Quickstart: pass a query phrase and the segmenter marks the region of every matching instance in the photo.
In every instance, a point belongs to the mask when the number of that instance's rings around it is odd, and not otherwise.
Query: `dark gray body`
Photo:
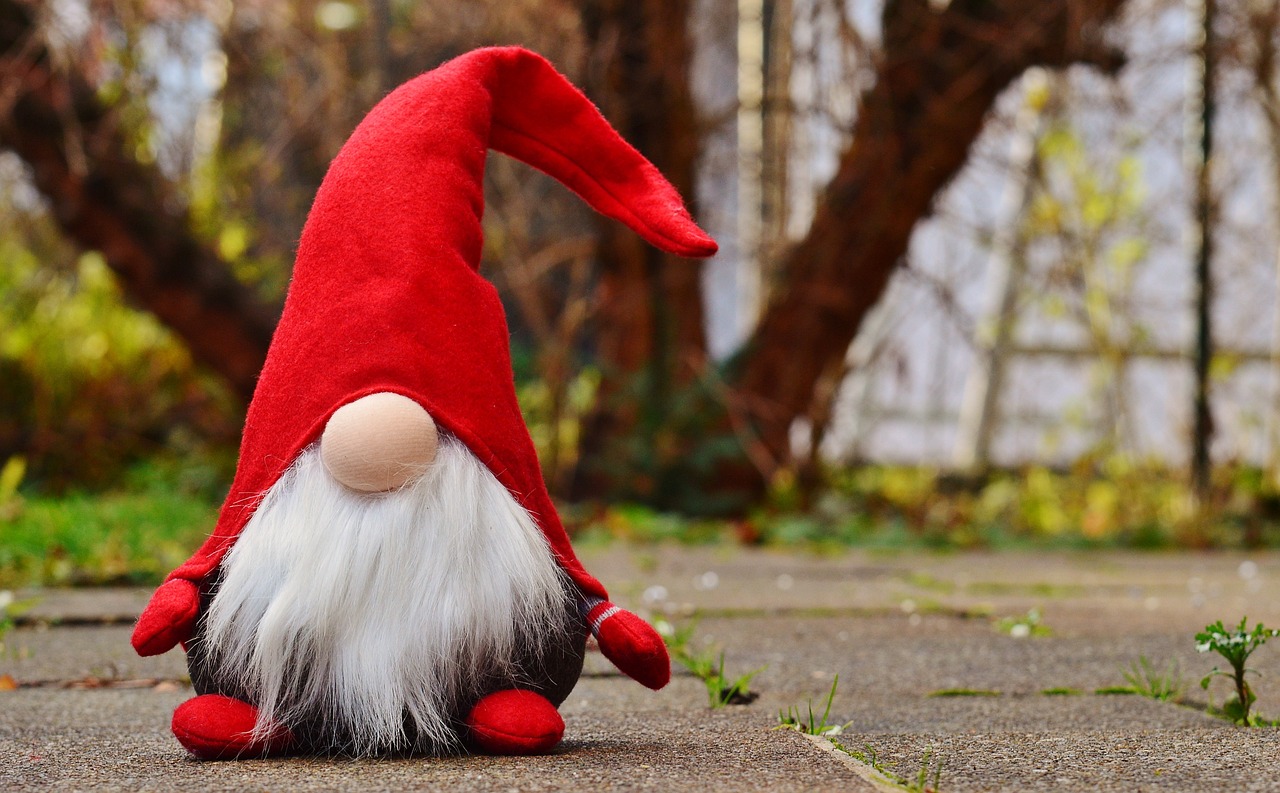
[[[556,640],[549,641],[542,647],[528,647],[515,661],[516,676],[492,677],[471,696],[453,704],[453,718],[461,741],[458,746],[421,746],[412,723],[406,720],[406,745],[395,749],[390,753],[455,753],[466,741],[464,721],[471,709],[483,696],[497,691],[518,688],[537,692],[557,707],[566,699],[575,686],[583,668],[587,630],[584,619],[578,610],[576,589],[567,584],[565,627]],[[220,580],[217,576],[201,588],[201,605],[195,633],[187,645],[187,663],[192,684],[197,694],[218,694],[255,704],[251,693],[225,675],[216,675],[209,657],[209,648],[204,641],[205,617]],[[299,752],[318,754],[345,754],[349,739],[324,720],[324,714],[318,714],[306,723],[288,725],[297,739]]]

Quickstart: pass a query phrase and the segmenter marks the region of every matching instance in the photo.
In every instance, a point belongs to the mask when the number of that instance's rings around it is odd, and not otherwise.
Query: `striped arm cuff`
[[[608,601],[597,598],[593,598],[584,602],[581,607],[585,619],[588,624],[592,634],[599,638],[599,630],[602,624],[611,617],[621,612],[621,608]]]

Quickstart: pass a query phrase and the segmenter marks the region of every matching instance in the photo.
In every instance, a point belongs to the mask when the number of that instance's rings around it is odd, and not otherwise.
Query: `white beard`
[[[457,708],[481,695],[498,678],[518,683],[533,670],[516,668],[516,658],[537,658],[542,648],[566,635],[567,583],[535,521],[481,462],[455,438],[442,435],[436,460],[419,479],[392,493],[363,495],[343,487],[328,474],[315,443],[269,491],[222,564],[222,582],[207,612],[204,641],[214,679],[248,694],[260,711],[256,735],[263,736],[274,724],[308,725],[331,750],[358,755],[410,750],[435,751],[458,749]]]

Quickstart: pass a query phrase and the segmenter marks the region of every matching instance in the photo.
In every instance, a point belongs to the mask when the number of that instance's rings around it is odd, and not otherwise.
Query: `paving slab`
[[[530,758],[460,757],[355,760],[326,758],[291,758],[205,764],[186,757],[166,729],[168,714],[190,692],[29,690],[6,694],[0,722],[0,790],[154,790],[158,791],[277,790],[433,790],[448,788],[479,791],[594,790],[705,790],[709,791],[824,790],[874,790],[835,759],[817,754],[799,735],[762,730],[759,714],[730,711],[709,712],[683,705],[672,707],[650,700],[647,707],[607,708],[615,700],[613,689],[634,688],[622,680],[587,678],[564,708],[567,738],[553,755]]]
[[[87,587],[83,588],[54,588],[19,593],[23,598],[32,597],[35,602],[21,614],[23,623],[36,623],[70,625],[85,625],[127,623],[132,622],[145,606],[154,590],[149,587]]]
[[[1275,731],[1252,730],[1226,736],[1218,727],[1173,730],[1145,729],[1048,730],[1017,732],[967,732],[963,734],[911,733],[843,736],[853,746],[861,739],[876,747],[879,759],[902,775],[913,779],[925,749],[931,750],[934,763],[941,757],[943,764],[940,788],[947,793],[974,791],[1203,791],[1207,793],[1231,791],[1274,791],[1280,788],[1275,776],[1277,753],[1280,747]]]
[[[166,730],[171,709],[190,694],[180,653],[138,660],[128,646],[129,619],[145,602],[145,590],[68,590],[40,592],[41,604],[8,640],[12,653],[0,666],[27,687],[0,695],[0,790],[428,789],[456,783],[478,790],[638,789],[757,790],[871,790],[865,765],[776,727],[778,711],[823,700],[839,675],[830,721],[846,726],[838,741],[911,778],[927,753],[942,764],[941,790],[1279,790],[1280,729],[1241,729],[1205,714],[1206,697],[1196,684],[1214,662],[1195,651],[1192,635],[1210,621],[1244,616],[1280,626],[1280,554],[1251,554],[804,554],[744,549],[612,546],[583,553],[588,568],[608,584],[617,601],[656,619],[697,624],[691,646],[708,652],[723,649],[730,676],[760,669],[751,686],[761,696],[749,705],[710,710],[701,682],[684,673],[656,695],[617,675],[599,654],[590,654],[583,680],[563,708],[568,731],[561,751],[544,758],[299,759],[207,764],[187,759]],[[1190,686],[1185,706],[1093,692],[1125,683],[1123,675],[1141,657],[1175,667]],[[1280,640],[1256,654],[1260,712],[1280,717]],[[1017,638],[995,629],[997,618],[1024,614],[1038,608],[1051,635]],[[67,690],[73,683],[100,686],[92,690]]]
[[[80,625],[73,627],[40,626],[20,628],[12,633],[6,643],[11,649],[9,659],[0,659],[0,668],[25,684],[79,681],[88,679],[111,680],[162,679],[184,681],[187,674],[185,656],[179,651],[146,658],[139,657],[130,645],[131,625]]]

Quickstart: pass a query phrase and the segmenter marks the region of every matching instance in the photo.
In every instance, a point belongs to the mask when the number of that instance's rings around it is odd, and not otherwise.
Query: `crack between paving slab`
[[[880,607],[804,607],[748,608],[725,607],[721,608],[695,608],[689,616],[703,618],[795,617],[802,618],[875,618],[904,616],[901,606],[884,606]],[[962,619],[990,620],[991,614],[988,609],[955,607],[931,604],[914,612],[926,616],[938,616]]]
[[[893,791],[902,791],[903,787],[871,767],[837,748],[824,736],[796,733],[823,752],[831,755],[845,767],[857,776],[880,790]]]
[[[26,614],[13,617],[12,620],[15,627],[22,628],[39,628],[96,627],[126,625],[132,625],[137,621],[138,615],[119,614],[88,617],[78,616],[72,616],[64,617]]]
[[[111,689],[155,689],[159,687],[172,687],[172,690],[189,687],[190,681],[177,678],[112,679],[91,677],[76,679],[54,679],[14,681],[14,690],[27,689],[61,689],[84,690]]]
[[[695,608],[691,616],[710,618],[792,617],[797,618],[872,618],[901,616],[901,606],[841,607],[781,607],[769,608],[711,607]],[[20,628],[47,628],[95,627],[131,625],[136,622],[138,614],[118,614],[95,616],[54,616],[25,614],[13,617],[14,626]],[[921,614],[967,619],[989,619],[991,615],[988,609],[930,605],[919,610]]]

